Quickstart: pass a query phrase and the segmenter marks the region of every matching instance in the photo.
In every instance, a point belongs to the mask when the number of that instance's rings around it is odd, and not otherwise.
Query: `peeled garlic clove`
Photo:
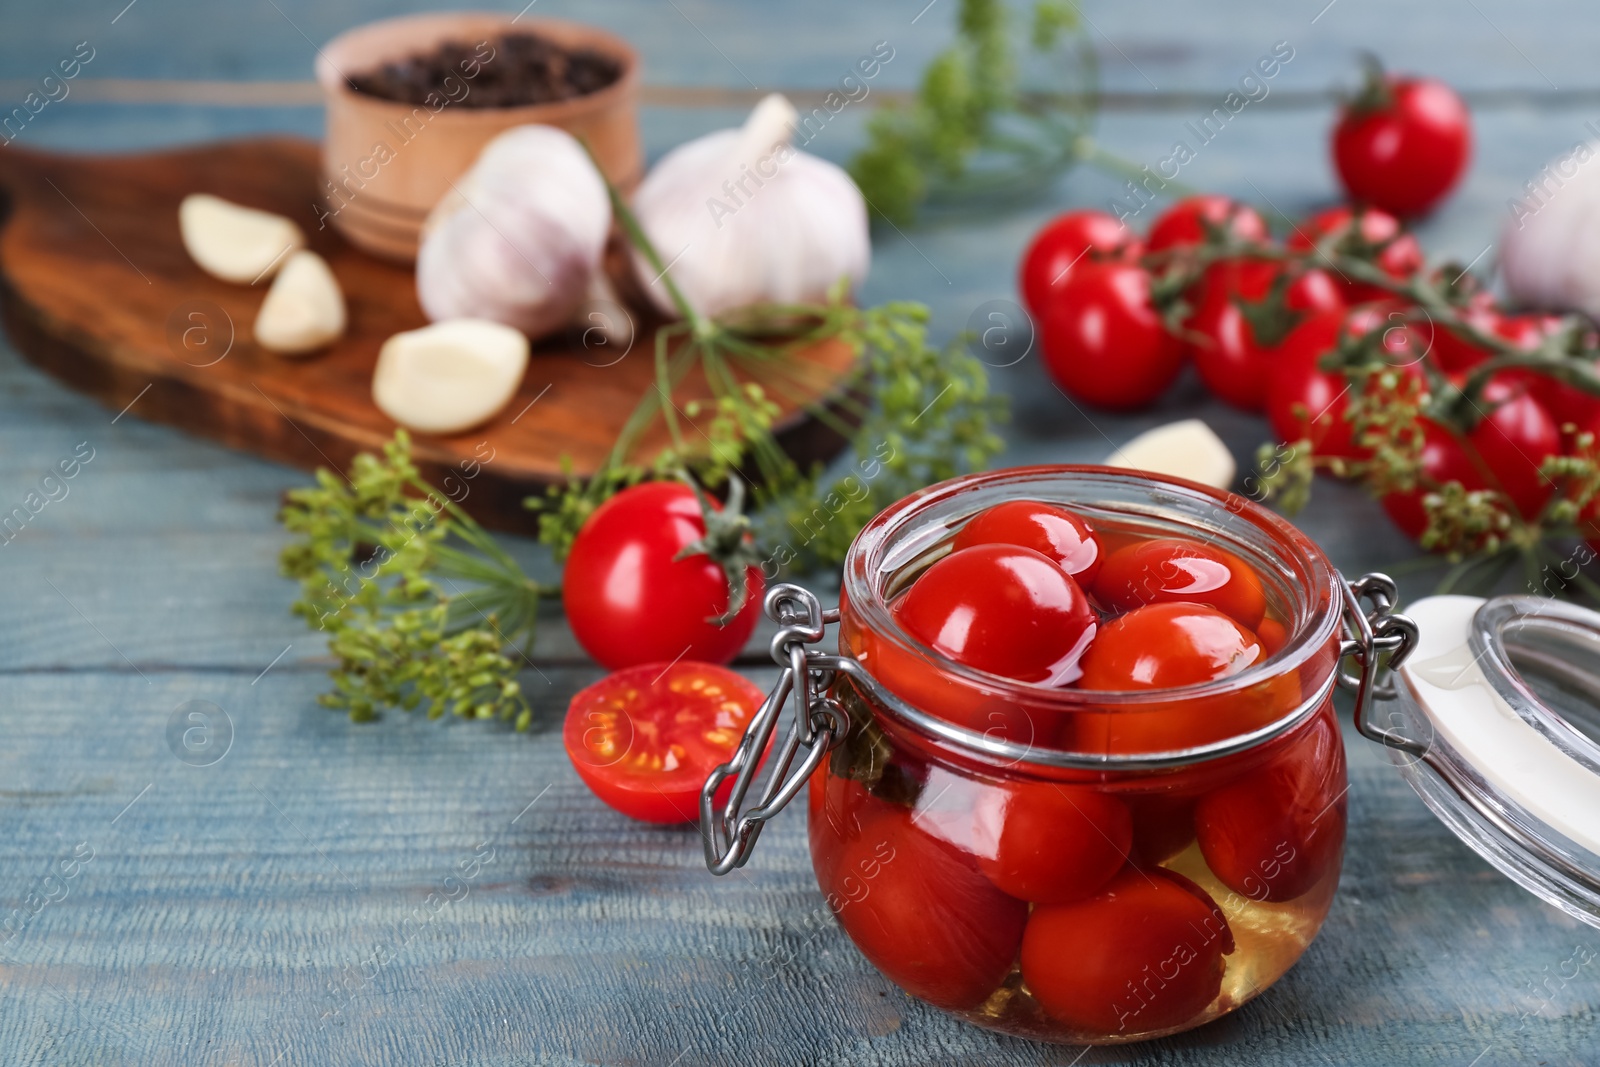
[[[1184,478],[1224,490],[1231,488],[1237,470],[1235,460],[1227,447],[1205,423],[1196,418],[1165,425],[1140,434],[1115,451],[1106,461],[1107,466],[1134,469],[1162,475]]]
[[[549,126],[522,126],[501,133],[486,146],[471,169],[435,207],[425,224],[416,267],[417,296],[425,314],[434,321],[462,318],[488,319],[512,326],[536,338],[567,326],[582,305],[592,278],[598,271],[613,217],[605,183],[582,145],[568,133]]]
[[[202,269],[220,279],[234,283],[252,284],[278,269],[290,255],[304,246],[305,238],[297,225],[284,216],[241,206],[209,194],[191,194],[182,201],[179,210],[180,233],[186,250]]]
[[[520,331],[488,320],[456,319],[393,335],[381,348],[373,380],[373,400],[386,415],[407,428],[424,433],[448,434],[466,430],[491,418],[507,404],[519,386],[529,361],[529,341]]]
[[[843,279],[852,287],[864,278],[870,265],[870,242],[866,201],[850,177],[837,165],[795,149],[797,111],[782,94],[771,94],[760,102],[740,129],[718,131],[681,145],[662,158],[641,183],[632,203],[640,223],[684,298],[699,313],[710,316],[758,303],[818,303]],[[680,314],[659,272],[634,250],[635,269],[655,305],[666,315]]]
[[[314,252],[300,251],[293,254],[278,273],[263,302],[254,324],[254,336],[262,347],[281,354],[296,355],[312,352],[337,340],[345,331],[347,318],[344,299],[337,281],[325,260]]]

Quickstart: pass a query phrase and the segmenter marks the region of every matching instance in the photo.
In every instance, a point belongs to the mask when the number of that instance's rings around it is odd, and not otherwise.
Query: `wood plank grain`
[[[248,139],[164,152],[89,156],[0,148],[0,189],[9,212],[0,240],[0,305],[12,343],[31,361],[116,411],[138,401],[141,415],[306,469],[324,465],[344,475],[354,454],[381,450],[397,425],[373,403],[371,380],[381,346],[393,335],[428,324],[417,303],[413,269],[362,252],[316,221],[320,185],[315,142],[281,137]],[[572,475],[587,477],[604,467],[630,414],[658,388],[653,356],[658,317],[640,312],[642,293],[626,314],[639,335],[626,346],[590,345],[577,327],[537,342],[526,374],[504,410],[481,426],[450,434],[415,434],[413,454],[425,477],[437,485],[471,475],[475,491],[465,505],[483,521],[500,528],[531,529],[525,498]],[[178,235],[178,204],[194,192],[214,194],[295,220],[339,280],[351,324],[327,349],[302,359],[282,359],[257,344],[249,327],[259,308],[260,290],[212,279],[191,261]],[[775,436],[803,468],[832,457],[843,440],[809,413],[842,394],[855,360],[851,347],[835,339],[788,353],[783,385],[758,361],[736,362],[732,370],[741,381],[763,382],[776,409]],[[686,414],[714,395],[697,364],[669,392],[683,419],[704,436],[711,416]],[[639,435],[629,458],[644,463],[670,443],[665,422],[658,418]],[[627,253],[617,244],[609,267],[624,291],[633,278]],[[202,331],[198,347],[183,341],[196,326]]]
[[[1164,0],[1084,4],[1106,87],[1115,91],[1225,93],[1280,39],[1293,43],[1297,56],[1273,89],[1320,90],[1357,80],[1356,53],[1375,47],[1393,67],[1431,72],[1467,89],[1520,89],[1543,93],[1600,89],[1584,35],[1569,30],[1585,24],[1591,10],[1579,0],[1552,0],[1533,6],[1509,0],[1426,0],[1397,6],[1372,0],[1312,0],[1288,5],[1267,0],[1216,0],[1203,4],[1173,4]],[[897,53],[880,78],[884,88],[910,89],[927,61],[950,42],[956,11],[954,0],[884,0],[873,5],[830,0],[799,4],[762,0],[733,4],[710,0],[616,0],[600,5],[582,0],[540,0],[537,14],[590,21],[631,38],[642,48],[649,83],[733,88],[822,87],[836,82],[873,43],[886,39]],[[153,4],[140,0],[111,25],[123,5],[54,4],[28,11],[28,32],[0,40],[0,69],[10,78],[37,81],[82,40],[97,50],[82,76],[288,80],[307,78],[316,47],[350,26],[407,10],[484,7],[469,0],[398,6],[378,0],[279,0],[274,4],[235,6],[222,15],[201,0]],[[515,12],[525,5],[514,1],[489,7]]]
[[[312,679],[274,671],[259,682],[202,676],[161,677],[151,687],[126,673],[14,679],[0,764],[0,915],[19,907],[81,842],[94,852],[0,951],[0,1047],[16,1063],[238,1064],[403,1062],[410,1064],[781,1064],[1070,1063],[1078,1053],[998,1037],[948,1019],[898,993],[857,954],[825,912],[810,869],[799,810],[774,823],[748,869],[720,881],[704,873],[694,832],[636,825],[600,806],[571,772],[548,717],[532,738],[505,736],[494,727],[401,718],[359,727],[311,704]],[[1329,923],[1302,963],[1257,1002],[1203,1031],[1134,1048],[1087,1053],[1080,1063],[1467,1065],[1487,1047],[1482,1063],[1587,1064],[1600,996],[1590,973],[1540,993],[1575,948],[1600,949],[1600,935],[1537,903],[1475,858],[1423,810],[1376,748],[1352,736],[1351,832],[1345,875]],[[232,720],[232,747],[210,767],[179,763],[164,735],[173,708],[187,700],[213,700]],[[555,675],[563,694],[595,677],[581,669]]]

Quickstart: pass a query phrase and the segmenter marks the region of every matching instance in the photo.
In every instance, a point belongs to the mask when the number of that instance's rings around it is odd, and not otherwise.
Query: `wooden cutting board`
[[[60,155],[0,148],[0,184],[9,210],[0,239],[0,309],[12,343],[33,363],[118,412],[171,424],[249,452],[299,466],[346,468],[355,453],[380,449],[397,427],[372,404],[369,384],[381,343],[396,332],[425,325],[409,268],[369,257],[317,223],[317,145],[298,138],[258,138],[171,151],[114,157]],[[522,499],[561,478],[564,456],[577,475],[596,471],[637,402],[653,385],[654,323],[645,323],[631,349],[589,343],[579,331],[538,343],[518,396],[489,425],[455,436],[414,436],[418,463],[433,484],[476,470],[465,504],[485,523],[512,530],[532,526]],[[275,356],[254,344],[252,326],[268,283],[250,287],[225,283],[200,271],[181,246],[177,204],[196,191],[289,216],[305,230],[312,248],[328,260],[346,295],[350,326],[344,338],[323,354],[299,361]],[[849,346],[831,342],[792,357],[805,376],[804,390],[768,390],[784,409],[778,441],[803,464],[833,455],[843,442],[806,409],[838,397],[854,360]],[[674,395],[680,409],[707,392],[703,379],[691,374]],[[647,456],[667,440],[659,422],[638,447]]]

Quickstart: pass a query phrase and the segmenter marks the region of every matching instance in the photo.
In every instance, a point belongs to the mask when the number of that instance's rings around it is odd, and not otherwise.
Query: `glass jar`
[[[1387,748],[1402,774],[1445,826],[1524,889],[1578,920],[1600,929],[1600,613],[1545,597],[1427,597],[1397,615],[1394,583],[1380,574],[1346,582],[1293,526],[1239,497],[1188,483],[1103,467],[1040,467],[993,472],[944,482],[893,505],[864,528],[847,556],[839,609],[827,611],[801,586],[777,585],[765,597],[781,679],[752,720],[732,758],[709,776],[700,800],[707,868],[722,875],[746,863],[765,823],[807,789],[813,863],[828,904],[864,955],[912,995],[982,1026],[1053,1042],[1118,1043],[1186,1030],[1235,1009],[1285,973],[1320,929],[1336,887],[1345,830],[1345,761],[1331,700],[1335,686],[1353,691],[1356,733]],[[1018,683],[952,663],[899,629],[890,608],[920,572],[949,552],[954,531],[983,508],[1016,498],[1058,503],[1090,519],[1104,541],[1172,534],[1212,542],[1255,569],[1269,606],[1256,634],[1271,656],[1228,679],[1186,688],[1120,694]],[[833,623],[841,626],[837,654],[816,649]],[[783,744],[770,744],[788,704],[796,706]]]
[[[801,708],[759,806],[737,815],[755,765],[729,766],[708,785],[702,812],[712,870],[741,863],[762,823],[808,780],[809,834],[818,883],[842,926],[870,961],[911,995],[984,1027],[1058,1043],[1120,1043],[1188,1030],[1237,1008],[1277,980],[1302,954],[1326,918],[1339,878],[1346,824],[1346,765],[1333,703],[1348,590],[1319,549],[1283,519],[1243,498],[1189,483],[1098,467],[1034,467],[985,473],[942,483],[891,506],[863,529],[847,555],[838,612],[825,614],[796,586],[769,592],[788,628],[774,639],[775,657],[791,666],[769,706],[796,691]],[[1225,679],[1181,689],[1112,693],[1017,682],[957,664],[904,633],[889,609],[914,578],[945,553],[963,522],[994,504],[1019,498],[1059,504],[1086,518],[1104,543],[1173,535],[1211,543],[1243,559],[1260,577],[1280,645],[1267,660]],[[840,627],[837,657],[799,650],[835,619]],[[724,811],[712,810],[712,790],[730,775],[739,779]],[[759,715],[750,742],[760,752],[771,734],[773,715]],[[797,772],[782,773],[804,751]]]

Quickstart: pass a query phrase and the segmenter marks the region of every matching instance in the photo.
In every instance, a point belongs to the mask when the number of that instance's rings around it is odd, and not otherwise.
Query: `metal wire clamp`
[[[713,770],[701,792],[700,821],[707,866],[712,874],[723,875],[745,864],[764,825],[802,789],[828,752],[844,740],[850,725],[848,712],[828,694],[836,673],[854,668],[854,661],[810,647],[823,640],[826,626],[838,622],[838,609],[823,609],[817,597],[801,586],[782,583],[769,589],[764,598],[764,612],[781,627],[770,643],[772,658],[784,669],[781,678],[757,712],[730,760]],[[758,803],[741,812],[785,705],[793,695],[797,709],[787,735],[773,753]],[[717,794],[730,778],[732,785],[719,809]]]
[[[1418,629],[1413,619],[1394,611],[1398,598],[1396,585],[1389,576],[1379,573],[1368,573],[1352,583],[1339,575],[1337,579],[1344,597],[1343,627],[1345,635],[1340,647],[1341,663],[1337,676],[1341,687],[1355,693],[1354,723],[1364,738],[1420,756],[1427,751],[1427,745],[1371,722],[1370,713],[1374,699],[1392,699],[1395,694],[1392,683],[1379,681],[1381,672],[1397,668],[1417,645]],[[1360,670],[1352,672],[1341,666],[1344,659],[1353,659]]]

